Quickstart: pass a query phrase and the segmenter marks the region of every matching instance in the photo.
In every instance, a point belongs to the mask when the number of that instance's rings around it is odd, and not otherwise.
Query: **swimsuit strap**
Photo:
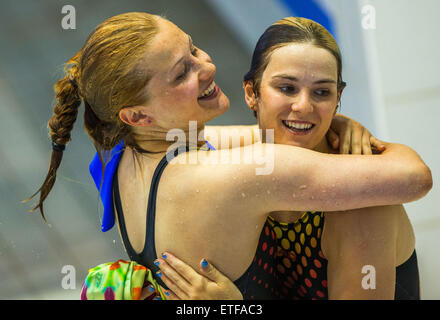
[[[156,206],[157,192],[160,178],[167,164],[180,154],[189,151],[188,147],[184,148],[178,148],[167,153],[161,160],[155,169],[151,183],[148,202],[146,218],[147,220],[147,228],[145,238],[145,243],[142,252],[138,254],[131,245],[129,240],[124,218],[119,190],[118,175],[116,170],[113,183],[113,196],[119,223],[121,235],[125,248],[130,259],[149,268],[150,269],[155,272],[159,270],[152,262],[157,259],[157,256],[155,246],[155,222]],[[159,279],[157,279],[163,287],[166,287],[164,283]]]

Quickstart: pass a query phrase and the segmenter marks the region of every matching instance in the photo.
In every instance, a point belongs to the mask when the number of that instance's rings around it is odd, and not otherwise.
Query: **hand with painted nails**
[[[173,255],[167,252],[162,255],[162,257],[157,259],[155,263],[160,269],[160,274],[158,274],[169,290],[161,288],[167,300],[243,300],[242,294],[231,280],[224,275],[210,263],[204,259],[200,262],[199,270],[197,271]]]
[[[360,123],[341,114],[336,114],[333,119],[331,126],[327,133],[327,139],[330,144],[335,150],[339,149],[339,154],[364,154],[368,155],[380,153],[385,150],[385,144],[381,141],[377,139]]]

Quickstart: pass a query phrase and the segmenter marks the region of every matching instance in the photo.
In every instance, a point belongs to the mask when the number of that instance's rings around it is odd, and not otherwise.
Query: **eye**
[[[293,86],[289,85],[282,85],[284,86],[280,86],[279,89],[282,93],[289,94],[293,94],[296,90],[297,89]]]
[[[193,46],[191,50],[191,54],[194,56],[197,56],[198,52],[198,48],[194,46]]]
[[[181,81],[184,80],[187,74],[188,70],[187,65],[185,65],[184,71],[178,75],[176,79],[177,81]]]
[[[319,96],[324,97],[329,95],[330,93],[331,92],[327,89],[319,89],[314,92]]]

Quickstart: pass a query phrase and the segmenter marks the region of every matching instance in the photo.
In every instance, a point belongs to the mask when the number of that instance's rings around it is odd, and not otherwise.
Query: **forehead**
[[[144,57],[148,69],[154,74],[159,73],[162,71],[167,71],[173,67],[175,63],[188,47],[188,35],[171,22],[167,20],[160,18],[158,22],[158,32],[149,45],[146,53]]]
[[[299,75],[301,74],[311,76],[314,78],[320,78],[324,77],[337,79],[337,63],[335,58],[330,51],[311,44],[288,44],[290,45],[283,46],[274,50],[270,56],[270,60],[264,73],[267,75],[272,75],[279,72],[292,74],[293,75]]]

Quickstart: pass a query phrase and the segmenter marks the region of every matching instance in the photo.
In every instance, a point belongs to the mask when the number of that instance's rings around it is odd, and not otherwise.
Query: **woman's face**
[[[261,129],[274,129],[274,142],[280,144],[287,144],[317,150],[323,147],[326,142],[325,136],[329,128],[338,104],[337,79],[337,65],[335,57],[327,50],[308,44],[289,44],[273,51],[268,64],[262,75],[260,88],[256,103],[259,125]],[[246,90],[247,99],[251,91]]]
[[[190,121],[197,121],[199,126],[225,112],[229,107],[229,100],[215,83],[214,79],[216,68],[208,54],[195,47],[190,36],[186,34],[170,21],[159,18],[159,32],[150,45],[146,56],[147,68],[152,76],[146,88],[149,99],[147,103],[152,112],[152,117],[156,125],[167,130],[174,128],[187,128]]]

